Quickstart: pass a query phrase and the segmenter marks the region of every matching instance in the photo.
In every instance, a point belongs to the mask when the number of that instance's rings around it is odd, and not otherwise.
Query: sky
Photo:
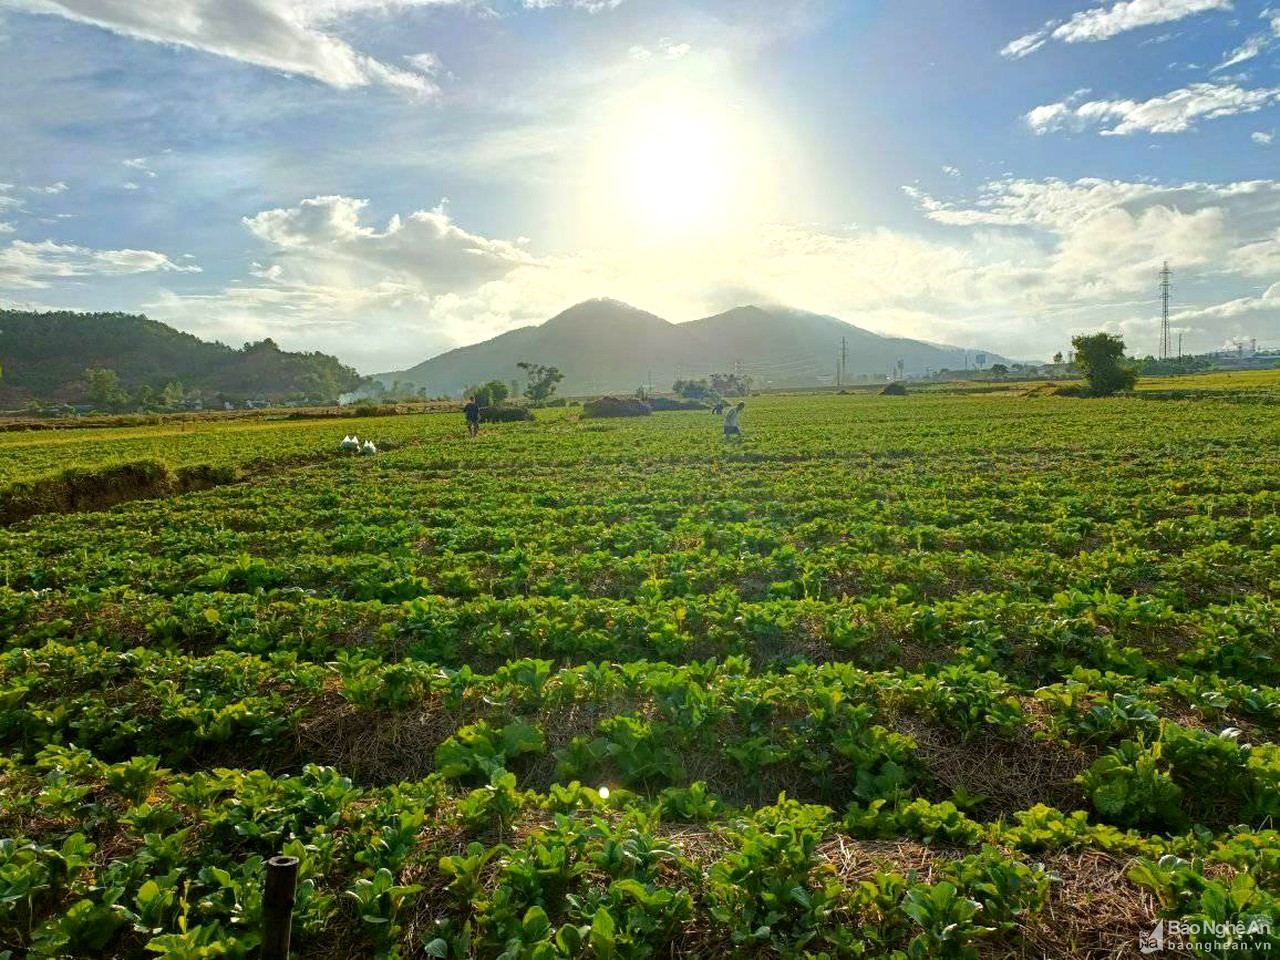
[[[1077,333],[1111,330],[1139,356],[1158,351],[1160,265],[1174,270],[1173,326],[1189,353],[1217,349],[1238,337],[1280,347],[1280,5],[1252,0],[238,0],[0,0],[0,307],[135,311],[232,346],[269,336],[286,349],[329,351],[366,373],[403,369],[439,352],[548,318],[587,297],[613,297],[680,323],[747,303],[775,303],[840,317],[871,330],[1047,361]]]

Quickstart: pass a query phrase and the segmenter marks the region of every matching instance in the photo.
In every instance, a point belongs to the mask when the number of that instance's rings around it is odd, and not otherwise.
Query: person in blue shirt
[[[464,415],[466,420],[469,436],[474,439],[478,434],[480,423],[480,413],[479,406],[474,396],[467,397],[467,402],[464,408]]]

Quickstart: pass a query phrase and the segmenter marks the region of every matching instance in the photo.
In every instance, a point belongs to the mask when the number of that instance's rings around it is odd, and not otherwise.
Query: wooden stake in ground
[[[290,945],[292,915],[295,898],[299,859],[291,856],[275,856],[267,861],[267,872],[263,905],[264,915],[261,960],[288,960]]]

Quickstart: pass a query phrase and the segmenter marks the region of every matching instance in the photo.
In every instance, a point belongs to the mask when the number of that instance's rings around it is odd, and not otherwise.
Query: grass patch
[[[159,460],[141,460],[93,469],[69,468],[53,476],[37,480],[15,483],[0,493],[0,525],[11,525],[41,514],[101,511],[131,500],[163,498],[234,482],[238,477],[237,469],[228,466],[190,465],[173,470]]]

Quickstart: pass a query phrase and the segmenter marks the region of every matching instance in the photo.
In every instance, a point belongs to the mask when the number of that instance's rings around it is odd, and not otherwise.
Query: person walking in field
[[[739,422],[740,415],[745,407],[745,401],[740,401],[737,405],[730,408],[725,416],[724,423],[724,435],[726,439],[735,438],[741,439],[742,434]]]
[[[480,424],[480,414],[478,402],[474,396],[469,396],[464,407],[464,414],[466,421],[469,436],[473,439],[477,436]]]

